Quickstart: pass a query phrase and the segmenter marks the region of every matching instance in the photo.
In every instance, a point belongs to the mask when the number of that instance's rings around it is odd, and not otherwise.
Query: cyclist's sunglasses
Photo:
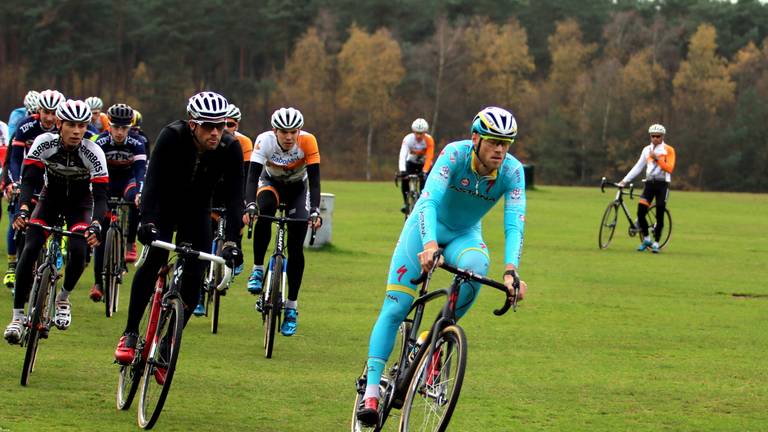
[[[211,122],[205,121],[193,120],[193,122],[199,125],[205,130],[210,131],[214,129],[214,128],[220,131],[224,129],[225,125],[225,122]]]
[[[237,122],[229,121],[225,123],[227,128],[232,128],[237,126]]]
[[[660,138],[663,136],[661,135],[653,134],[655,135],[650,135],[651,138]]]

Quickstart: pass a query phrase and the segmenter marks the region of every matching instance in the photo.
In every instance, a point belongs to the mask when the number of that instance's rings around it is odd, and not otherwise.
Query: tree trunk
[[[374,127],[373,126],[373,122],[371,116],[369,115],[367,141],[366,164],[366,181],[371,181],[371,164],[372,144]]]

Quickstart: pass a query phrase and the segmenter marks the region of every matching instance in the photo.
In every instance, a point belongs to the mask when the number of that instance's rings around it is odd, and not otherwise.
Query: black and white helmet
[[[187,107],[187,112],[191,120],[214,122],[222,122],[226,119],[229,106],[228,100],[221,95],[213,92],[206,91],[196,94],[189,99]]]
[[[304,124],[304,118],[300,111],[291,107],[286,108],[280,108],[274,112],[271,118],[271,124],[273,128],[285,130],[298,129],[302,128]]]
[[[34,113],[38,111],[39,103],[40,93],[34,90],[30,90],[25,96],[23,102],[25,107],[29,112]]]
[[[110,106],[107,111],[110,121],[111,125],[122,126],[130,126],[133,120],[134,111],[131,107],[126,104],[121,103]]]
[[[56,90],[47,89],[41,92],[38,101],[38,108],[42,108],[51,111],[56,111],[59,105],[65,101],[65,98],[63,94]]]
[[[103,109],[103,104],[104,106],[102,99],[96,96],[92,96],[85,99],[85,102],[93,112],[97,110],[100,111]]]
[[[241,120],[242,116],[240,109],[235,105],[230,103],[227,114],[227,118],[233,119],[239,122]]]
[[[58,105],[56,112],[56,117],[62,121],[79,122],[90,122],[92,115],[90,107],[84,101],[78,100],[71,100],[71,99]]]

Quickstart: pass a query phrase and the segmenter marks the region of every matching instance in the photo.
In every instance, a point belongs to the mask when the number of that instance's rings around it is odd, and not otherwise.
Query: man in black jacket
[[[224,97],[212,92],[202,92],[191,97],[187,106],[189,117],[187,121],[180,120],[167,125],[160,133],[155,143],[148,168],[141,203],[141,222],[137,238],[146,245],[157,238],[170,243],[175,230],[177,243],[190,243],[195,250],[208,251],[211,244],[211,200],[216,183],[223,180],[226,196],[222,197],[229,215],[243,214],[242,181],[243,155],[238,141],[232,135],[223,133],[229,103]],[[133,281],[127,322],[124,334],[119,341],[115,354],[117,361],[122,364],[129,364],[134,358],[139,324],[150,297],[158,271],[167,262],[168,251],[152,247],[145,262],[137,271]],[[192,260],[187,263],[182,279],[182,299],[185,305],[185,325],[191,315],[201,289],[204,266],[199,260]],[[226,240],[222,252],[228,266],[242,265],[242,253],[235,244],[241,227],[236,216],[227,225]]]

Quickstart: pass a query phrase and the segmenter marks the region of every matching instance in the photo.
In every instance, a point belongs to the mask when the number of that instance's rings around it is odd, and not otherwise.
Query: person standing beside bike
[[[18,212],[13,224],[16,229],[25,229],[28,220],[50,226],[56,225],[62,218],[73,232],[88,230],[87,239],[71,238],[68,243],[68,259],[64,275],[63,287],[56,299],[56,312],[53,321],[57,328],[64,330],[71,325],[71,307],[69,296],[84,270],[87,247],[98,246],[101,229],[98,219],[107,211],[106,203],[108,176],[106,161],[102,150],[93,142],[84,138],[91,115],[88,105],[78,100],[69,100],[58,105],[56,112],[58,133],[43,133],[35,139],[25,158]],[[33,265],[47,237],[42,228],[31,226],[27,229],[25,246],[21,254],[16,270],[16,293],[13,306],[13,318],[3,334],[8,343],[18,343],[21,335],[24,308],[33,280]],[[36,190],[41,190],[39,201],[30,216],[31,201]]]
[[[401,148],[398,162],[399,176],[402,177],[401,188],[404,204],[401,210],[404,214],[408,212],[408,204],[407,195],[409,188],[409,179],[403,176],[411,174],[417,174],[421,176],[420,185],[422,189],[428,173],[432,166],[434,155],[434,138],[427,132],[429,128],[427,121],[422,118],[417,118],[411,125],[412,132],[404,137]]]
[[[201,251],[209,250],[211,243],[211,202],[215,186],[222,179],[227,196],[222,197],[228,214],[243,214],[242,186],[242,150],[233,135],[223,133],[229,102],[219,94],[206,91],[192,96],[187,104],[188,121],[177,120],[162,129],[156,141],[148,168],[140,204],[141,222],[138,231],[138,240],[146,245],[157,239],[170,243],[176,231],[176,244],[189,243],[193,249]],[[169,252],[159,248],[151,248],[143,265],[137,269],[132,285],[127,321],[124,333],[117,345],[115,357],[119,364],[130,364],[134,358],[139,325],[150,297],[158,272],[167,261]],[[198,300],[202,286],[204,263],[191,259],[184,268],[181,297],[185,305],[184,321],[186,325]],[[222,255],[230,268],[242,264],[242,253],[235,244],[242,227],[237,223],[229,223],[227,227]]]
[[[358,413],[358,418],[362,423],[374,425],[378,423],[379,386],[386,361],[391,353],[398,327],[406,317],[418,289],[411,281],[432,267],[438,246],[444,248],[443,257],[450,264],[484,276],[488,271],[490,256],[481,231],[480,219],[504,196],[505,265],[504,282],[510,294],[514,295],[514,281],[519,279],[517,272],[522,248],[525,211],[525,184],[522,164],[507,151],[517,136],[517,124],[511,112],[497,107],[486,107],[474,117],[471,128],[471,139],[450,143],[439,156],[416,206],[403,227],[390,264],[384,303],[371,333],[368,355],[367,380],[363,407]],[[456,312],[457,319],[462,317],[476,300],[480,285],[476,283],[467,283],[461,287]],[[521,284],[519,300],[525,295],[525,285]]]
[[[286,203],[286,215],[291,218],[307,218],[315,230],[322,224],[319,214],[320,194],[320,156],[315,136],[303,130],[304,118],[299,110],[292,108],[280,108],[274,112],[271,118],[272,130],[264,132],[257,137],[251,159],[246,186],[246,212],[243,217],[243,222],[249,225],[252,213],[274,216],[280,202]],[[286,336],[295,335],[297,324],[297,302],[304,269],[303,245],[308,227],[307,223],[289,222],[287,244],[288,259],[287,270],[288,293],[281,333]],[[248,291],[253,295],[261,294],[264,274],[264,257],[271,238],[271,221],[257,218],[254,230],[254,265],[248,281]]]
[[[130,125],[133,119],[133,108],[123,103],[112,105],[107,111],[110,127],[109,131],[103,132],[95,142],[102,150],[106,157],[109,174],[109,197],[122,198],[129,203],[134,204],[127,211],[138,214],[138,191],[142,190],[146,168],[146,155],[143,141],[139,136],[130,133]],[[102,277],[105,245],[100,245],[94,252],[94,284],[90,291],[89,297],[95,302],[101,301],[103,296]],[[131,232],[132,227],[129,225],[127,234],[126,262],[132,262],[136,261],[135,231]],[[105,229],[110,225],[110,217],[104,217],[100,222]]]
[[[659,253],[660,249],[659,243],[664,223],[664,213],[669,194],[669,187],[671,180],[671,174],[675,168],[676,157],[674,148],[664,141],[666,130],[662,124],[653,124],[649,128],[651,142],[643,148],[639,159],[623,180],[617,184],[624,186],[641,173],[644,167],[646,173],[645,186],[640,198],[637,211],[638,223],[643,236],[638,251],[644,251],[650,246],[653,253]],[[653,241],[651,240],[646,215],[653,199],[656,199],[656,227]]]

